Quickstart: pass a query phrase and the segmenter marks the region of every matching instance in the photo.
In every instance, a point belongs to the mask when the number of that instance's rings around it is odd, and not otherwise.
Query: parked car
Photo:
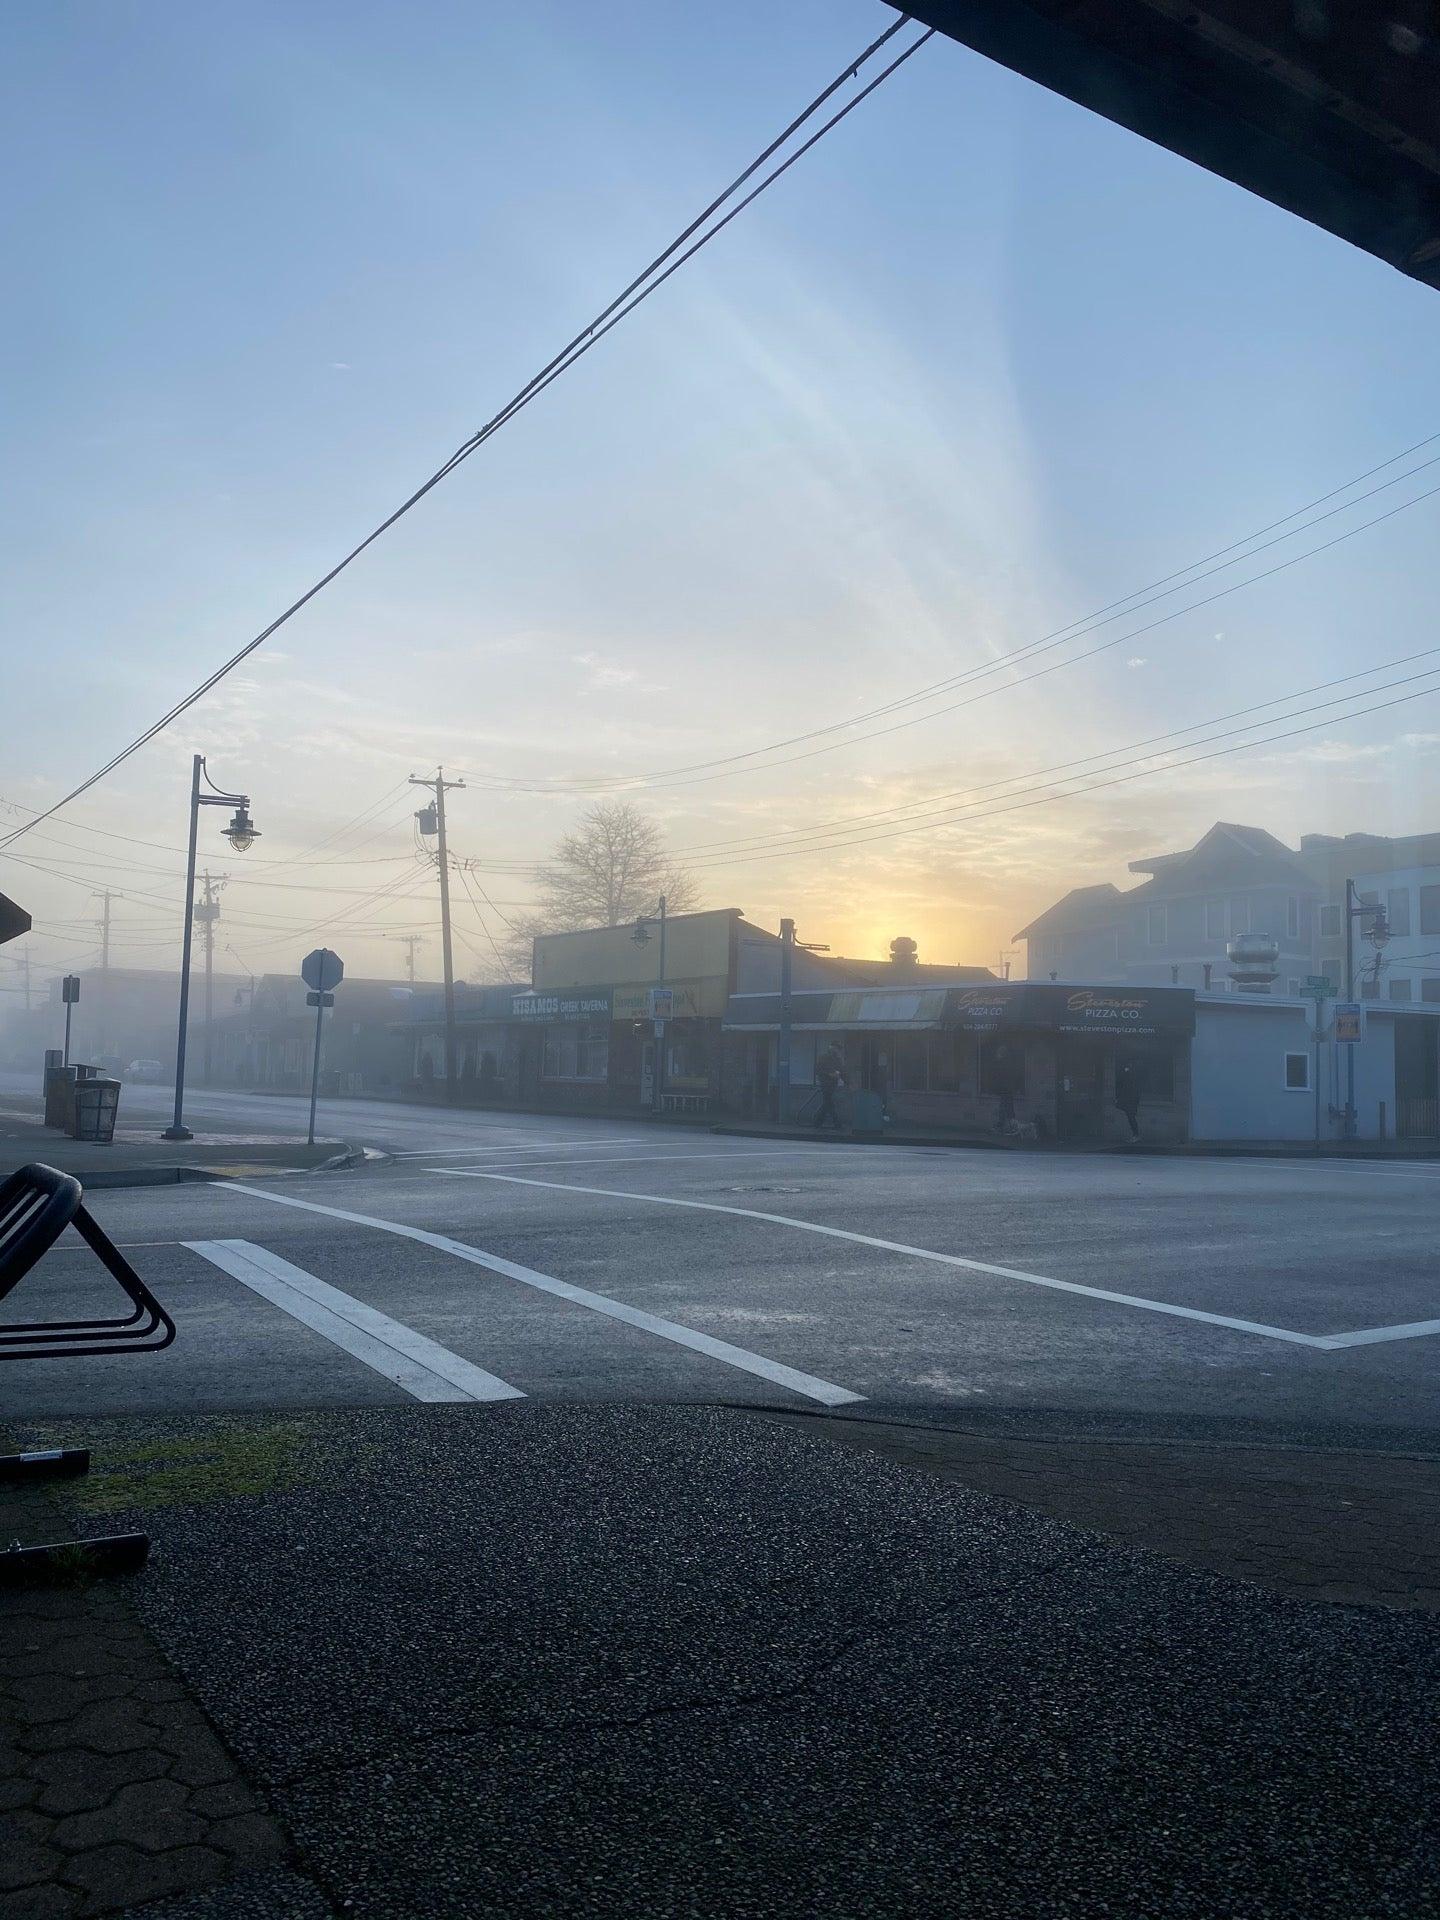
[[[151,1059],[137,1059],[131,1061],[125,1068],[121,1076],[123,1080],[141,1083],[162,1083],[165,1077],[163,1066],[159,1060]]]

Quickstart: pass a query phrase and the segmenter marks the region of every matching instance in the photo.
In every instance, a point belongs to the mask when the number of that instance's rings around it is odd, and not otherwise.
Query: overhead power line
[[[1440,493],[1435,486],[1300,553],[1145,623],[1033,673],[1015,676],[971,698],[863,732],[851,730],[978,680],[1012,673],[1015,667],[1081,638],[1116,619],[1122,619],[1249,559],[1440,463],[1440,454],[1344,504],[1207,571],[1181,570],[1194,576],[1145,600],[1146,588],[1125,598],[1139,603],[1117,614],[1105,609],[992,660],[976,665],[931,686],[858,715],[741,753],[668,769],[663,774],[615,776],[609,782],[538,783],[490,781],[497,790],[536,792],[654,791],[711,782],[745,773],[769,771],[892,734],[945,716],[992,694],[1083,662],[1288,569],[1386,521]],[[750,765],[740,764],[788,746],[839,734],[848,735],[823,745]],[[466,774],[482,785],[486,777]]]
[[[1086,767],[1098,772],[1093,763],[1131,754],[1217,726],[1340,686],[1374,678],[1393,669],[1440,656],[1439,645],[1396,658],[1356,672],[1297,689],[1229,713],[1112,748],[993,781],[932,793],[883,809],[833,818],[780,834],[756,834],[682,845],[675,850],[677,855],[690,857],[721,852],[744,852],[786,843],[798,843],[834,832],[845,833],[870,822],[921,816],[943,803],[1056,774]],[[1373,688],[1323,704],[1335,705],[1377,690]],[[1410,678],[1425,678],[1424,672]]]
[[[973,812],[963,809],[938,819],[919,821],[817,846],[794,845],[770,851],[729,855],[715,860],[689,863],[693,871],[842,851],[931,831],[949,825],[969,825],[987,821],[1007,813],[1062,800],[1082,799],[1107,788],[1166,773],[1173,773],[1216,758],[1262,747],[1345,723],[1440,692],[1440,668],[1432,670],[1432,684],[1388,700],[1292,728],[1158,766],[1149,765],[1086,785],[1039,793],[1039,797],[1007,796],[999,803]],[[1240,727],[1212,737],[1218,739],[1254,729]]]
[[[843,69],[735,179],[585,327],[492,417],[365,537],[262,630],[112,758],[37,817],[46,820],[101,781],[216,686],[230,672],[266,642],[495,433],[572,366],[720,232],[929,40],[935,29],[925,29],[860,90],[712,226],[706,224],[909,21],[903,14]],[[14,829],[0,844],[7,846],[30,830],[35,821]]]

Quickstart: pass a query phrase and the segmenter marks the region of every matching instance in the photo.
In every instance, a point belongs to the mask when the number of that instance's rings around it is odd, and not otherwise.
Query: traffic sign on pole
[[[344,963],[337,954],[327,948],[320,948],[309,953],[302,962],[301,975],[307,987],[315,991],[326,992],[337,987],[344,975]]]
[[[325,1007],[334,1005],[333,990],[343,978],[344,966],[339,956],[327,948],[315,949],[304,958],[301,969],[302,978],[311,990],[307,995],[307,1004],[316,1007],[316,1018],[309,1119],[308,1144],[314,1145],[323,1013]]]

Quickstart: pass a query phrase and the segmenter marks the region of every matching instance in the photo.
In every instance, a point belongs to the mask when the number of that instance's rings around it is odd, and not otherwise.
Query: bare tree
[[[539,874],[540,901],[535,911],[517,924],[509,958],[529,964],[529,943],[537,933],[623,924],[656,912],[660,895],[665,894],[669,914],[693,911],[700,901],[700,888],[694,875],[673,861],[658,827],[630,802],[616,800],[596,803],[585,811],[575,829],[563,836]]]

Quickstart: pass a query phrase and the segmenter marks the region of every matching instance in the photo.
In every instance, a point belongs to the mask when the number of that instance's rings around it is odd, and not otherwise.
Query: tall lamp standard
[[[223,832],[237,854],[246,852],[259,835],[249,815],[249,795],[225,793],[209,780],[204,756],[194,755],[192,767],[182,964],[181,971],[174,1109],[172,1125],[160,1136],[168,1140],[190,1140],[194,1135],[183,1123],[183,1104],[194,906],[195,878],[199,809],[203,806],[220,806],[233,808],[233,817]],[[202,775],[211,792],[201,791]]]
[[[1377,972],[1379,955],[1391,938],[1385,907],[1377,902],[1366,903],[1360,899],[1353,880],[1347,879],[1345,885],[1346,987],[1347,1000],[1354,1002],[1356,992],[1354,931],[1357,919],[1369,918],[1371,922],[1367,936],[1376,952]],[[1344,1139],[1355,1139],[1357,1131],[1357,1113],[1355,1101],[1355,1046],[1347,1046],[1347,1084],[1343,1126]]]

